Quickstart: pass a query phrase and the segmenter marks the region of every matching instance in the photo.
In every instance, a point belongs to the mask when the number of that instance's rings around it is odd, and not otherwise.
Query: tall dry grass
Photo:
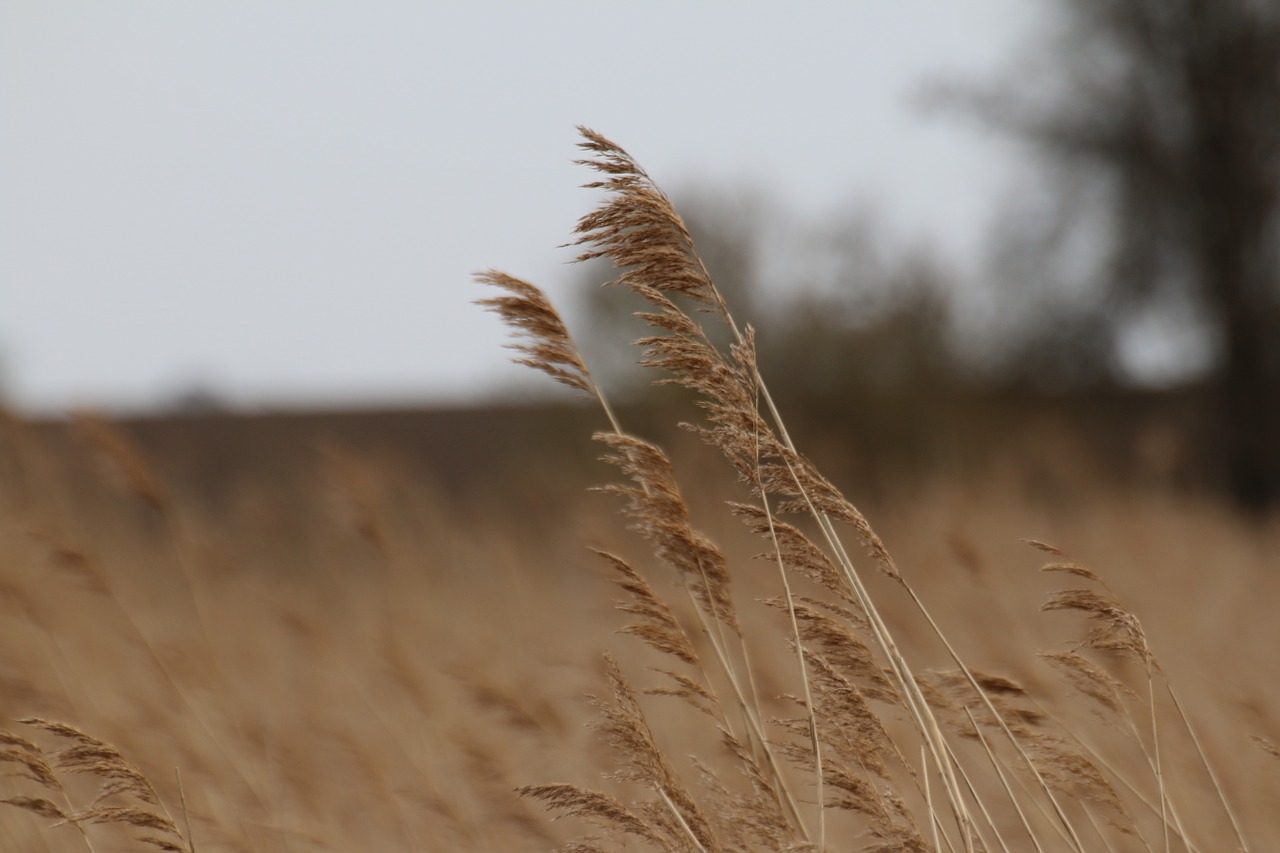
[[[461,501],[397,458],[318,438],[299,471],[243,469],[217,505],[124,427],[88,417],[65,426],[0,421],[0,707],[4,769],[0,850],[564,850],[623,849],[1266,850],[1280,848],[1280,765],[1273,754],[1279,735],[1277,528],[1247,524],[1197,500],[1105,490],[1067,503],[1023,489],[1016,462],[972,481],[924,480],[859,510],[793,446],[755,366],[752,330],[735,326],[666,197],[619,147],[588,133],[587,162],[602,173],[603,206],[581,224],[583,254],[605,253],[652,306],[645,359],[702,400],[695,441],[641,439],[607,406],[558,314],[534,286],[491,272],[491,306],[523,332],[521,357],[600,402],[601,443],[617,481],[598,494],[562,499],[574,449],[528,442],[552,462],[485,474],[491,499]],[[543,806],[573,819],[548,821]]]
[[[608,614],[607,598],[558,567],[563,559],[581,562],[566,536],[530,543],[532,520],[461,509],[426,484],[403,478],[397,465],[327,443],[316,445],[313,468],[287,483],[268,478],[244,483],[230,505],[212,510],[155,471],[124,431],[103,422],[63,432],[11,420],[5,426],[0,508],[0,635],[4,638],[0,672],[4,773],[0,797],[11,805],[0,822],[0,850],[132,850],[148,836],[186,850],[545,849],[559,836],[514,790],[535,766],[567,772],[593,761],[593,751],[572,710],[591,681],[595,664],[573,638],[555,639],[559,623],[597,624]],[[149,779],[155,793],[141,800],[110,767],[91,768],[64,750],[80,742],[29,718],[69,723]],[[160,501],[124,474],[136,464],[144,467]],[[177,836],[137,822],[143,815],[173,821]]]
[[[762,543],[762,557],[776,568],[776,595],[762,603],[785,614],[783,637],[796,659],[782,709],[771,706],[758,690],[758,646],[777,644],[778,635],[745,630],[732,589],[734,574],[722,549],[694,526],[671,463],[661,447],[625,432],[554,308],[536,286],[492,270],[477,277],[506,294],[481,301],[517,332],[519,361],[598,401],[612,428],[597,435],[623,482],[603,489],[623,499],[622,513],[691,600],[692,624],[683,623],[647,580],[619,556],[600,553],[618,571],[633,634],[671,662],[651,694],[672,697],[703,716],[708,741],[719,741],[722,767],[695,758],[697,787],[674,769],[626,673],[609,659],[609,694],[598,702],[602,731],[620,762],[615,777],[638,787],[645,796],[628,804],[604,792],[564,783],[526,787],[522,793],[604,827],[604,840],[581,841],[579,849],[600,849],[632,837],[668,850],[826,849],[854,841],[866,850],[1160,849],[1251,849],[1218,767],[1136,616],[1098,573],[1049,543],[1029,541],[1048,557],[1043,569],[1067,580],[1039,609],[1077,614],[1077,633],[1063,648],[1040,655],[1059,673],[1074,703],[1088,705],[1121,739],[1106,741],[1008,676],[980,670],[946,631],[863,514],[797,450],[756,362],[754,329],[738,325],[669,199],[623,148],[584,127],[585,165],[603,176],[587,187],[605,191],[605,200],[577,226],[580,261],[608,257],[618,272],[616,282],[649,302],[641,316],[654,333],[638,341],[644,364],[696,395],[702,418],[688,427],[732,465],[748,499],[728,507]],[[876,571],[910,604],[908,622],[890,621],[867,580]],[[945,669],[927,669],[903,650],[903,635],[928,638],[941,654]],[[716,344],[712,324],[728,331],[728,345]]]

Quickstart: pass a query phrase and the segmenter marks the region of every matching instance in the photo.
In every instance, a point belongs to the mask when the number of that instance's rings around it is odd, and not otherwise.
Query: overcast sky
[[[495,265],[565,296],[567,251],[557,249],[593,201],[573,160],[576,123],[590,125],[627,147],[666,188],[749,181],[801,217],[863,204],[899,235],[928,237],[945,253],[972,260],[1009,179],[1008,149],[963,122],[931,117],[912,102],[922,84],[1005,69],[1036,31],[1035,6],[1017,0],[791,3],[668,2],[626,3],[253,0],[67,2],[0,0],[0,394],[25,410],[86,406],[132,409],[166,404],[187,388],[205,387],[240,407],[463,401],[537,379],[506,365],[498,320],[474,308],[470,272]]]

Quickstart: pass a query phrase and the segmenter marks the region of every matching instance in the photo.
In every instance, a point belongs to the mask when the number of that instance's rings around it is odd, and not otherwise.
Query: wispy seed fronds
[[[1029,748],[1042,775],[1048,783],[1060,791],[1076,798],[1089,800],[1108,807],[1118,815],[1128,819],[1128,813],[1118,793],[1094,761],[1063,738],[1041,733],[1030,739]]]
[[[596,726],[625,763],[616,775],[621,779],[642,785],[657,794],[665,806],[668,819],[661,818],[663,811],[648,811],[660,819],[656,822],[668,837],[663,840],[678,850],[689,849],[688,839],[695,841],[698,849],[712,853],[721,849],[709,823],[695,800],[677,776],[655,739],[637,700],[635,693],[614,659],[605,655],[607,676],[612,692],[611,701],[596,701],[603,718]]]
[[[672,336],[695,338],[704,336],[704,331],[694,320],[682,311],[659,291],[649,287],[641,286],[637,288],[639,294],[660,310],[652,312],[637,312],[635,316],[653,328],[661,330]]]
[[[91,809],[72,816],[76,822],[101,824],[106,823],[124,824],[130,826],[157,830],[178,835],[178,830],[172,820],[147,810],[130,807],[103,807]]]
[[[1112,713],[1118,715],[1123,713],[1122,695],[1134,696],[1132,690],[1083,656],[1076,652],[1059,652],[1041,653],[1039,656],[1065,673],[1072,684],[1076,689]]]
[[[56,736],[66,739],[74,740],[84,744],[93,745],[101,744],[102,742],[77,728],[65,723],[33,717],[19,719],[18,722],[47,732]]]
[[[816,514],[847,524],[853,528],[863,547],[881,572],[899,582],[903,580],[894,560],[883,542],[862,513],[844,495],[839,489],[822,475],[810,460],[784,447],[779,453],[782,462],[762,465],[761,478],[768,490],[785,498],[778,507],[779,512],[794,514]]]
[[[659,652],[673,655],[689,665],[698,666],[699,661],[690,639],[666,602],[657,595],[647,581],[624,560],[616,555],[600,550],[592,549],[600,556],[610,563],[617,573],[615,581],[629,596],[628,600],[617,605],[617,609],[641,617],[641,622],[623,628],[622,632],[639,638]]]
[[[927,853],[933,848],[921,836],[903,802],[887,787],[883,790],[865,776],[857,774],[848,765],[838,761],[832,761],[824,765],[824,781],[833,793],[828,802],[829,806],[860,814],[869,819],[866,834],[873,842],[869,844],[865,842],[858,849],[878,853]]]
[[[82,828],[86,824],[114,824],[162,833],[169,837],[136,836],[137,841],[167,851],[191,851],[191,847],[170,817],[158,812],[164,809],[151,782],[115,747],[69,724],[32,717],[20,722],[71,743],[49,755],[48,762],[38,745],[7,733],[1,740],[18,748],[4,750],[3,759],[20,763],[28,772],[20,774],[36,781],[47,789],[66,794],[58,772],[86,775],[100,780],[101,784],[97,795],[90,807],[80,811],[60,807],[45,799],[23,797],[7,799],[2,802],[48,817],[54,817]],[[144,806],[118,801],[119,797],[131,798]]]
[[[588,128],[578,127],[583,139],[578,146],[591,156],[577,162],[602,174],[604,179],[586,184],[588,188],[607,190],[609,195],[603,204],[580,220],[576,229],[576,245],[585,248],[578,260],[606,257],[623,273],[617,281],[643,293],[647,288],[662,294],[679,293],[703,305],[716,306],[721,302],[695,250],[688,229],[670,201],[634,159],[620,146]]]
[[[777,843],[781,838],[796,843],[791,826],[785,815],[784,804],[780,799],[776,787],[770,783],[769,777],[752,750],[723,726],[720,730],[722,744],[736,760],[740,770],[750,783],[752,794],[750,798],[752,805],[747,810],[750,814],[749,819],[774,842],[774,849],[787,849],[785,844]]]
[[[18,749],[0,749],[0,763],[16,765],[19,769],[15,775],[32,781],[51,791],[61,792],[64,788],[41,751],[30,751],[24,748]]]
[[[605,848],[595,843],[592,839],[572,841],[558,849],[557,853],[609,853]]]
[[[499,315],[520,340],[506,346],[522,355],[515,362],[541,371],[561,383],[590,396],[597,396],[596,387],[563,320],[543,291],[535,285],[495,270],[475,274],[476,281],[507,291],[508,295],[480,299],[475,303]]]
[[[801,639],[809,649],[820,655],[824,663],[839,671],[843,677],[851,680],[867,698],[899,706],[902,702],[900,694],[886,675],[871,649],[859,636],[817,609],[805,598],[795,598],[792,603]],[[764,602],[781,610],[787,610],[787,603],[780,598]]]
[[[661,843],[661,839],[639,818],[622,803],[609,795],[566,784],[551,784],[522,787],[516,792],[522,796],[541,801],[551,808],[565,814],[580,817],[616,830],[635,835],[655,843]]]
[[[1130,655],[1146,664],[1159,666],[1150,649],[1138,618],[1122,606],[1114,597],[1086,589],[1074,588],[1058,591],[1041,607],[1041,611],[1072,610],[1085,614],[1094,624],[1080,645],[1085,648],[1120,652]]]
[[[1092,569],[1074,562],[1063,561],[1050,563],[1042,567],[1041,571],[1071,574],[1106,587],[1105,583]]]
[[[1041,551],[1055,556],[1062,557],[1066,556],[1065,552],[1057,547],[1039,540],[1028,538],[1021,540],[1026,544]]]
[[[748,384],[744,389],[744,377],[704,338],[679,335],[661,335],[641,338],[636,344],[644,348],[643,365],[669,373],[668,378],[659,381],[663,384],[679,384],[725,407],[737,410],[752,410],[754,401]]]
[[[1276,758],[1280,760],[1280,746],[1266,738],[1256,735],[1250,735],[1251,739],[1264,751]]]
[[[649,688],[644,691],[645,695],[662,696],[669,696],[681,699],[696,710],[719,722],[724,719],[724,712],[716,697],[702,684],[690,677],[664,669],[653,669],[672,681],[673,686]]]
[[[847,605],[860,609],[853,597],[849,592],[843,575],[827,555],[806,535],[797,527],[769,514],[760,506],[753,504],[732,503],[732,510],[752,532],[766,540],[772,550],[760,555],[761,559],[772,561],[780,559],[787,565],[839,597]]]
[[[883,759],[884,752],[894,751],[881,720],[868,703],[869,696],[835,667],[823,655],[807,652],[805,657],[811,673],[810,683],[823,721],[827,723],[820,732],[822,740],[846,763],[859,765],[883,778],[888,774]]]
[[[132,796],[151,806],[158,806],[160,801],[154,788],[142,772],[124,757],[117,748],[67,724],[29,717],[20,722],[73,741],[71,745],[52,754],[52,767],[76,774],[91,775],[102,780],[103,784],[93,804],[97,807],[108,797],[120,794]]]
[[[27,739],[7,731],[0,731],[0,744],[7,746],[15,746],[29,753],[36,754],[40,754],[41,750],[39,746],[33,742]]]
[[[58,806],[45,798],[19,797],[13,797],[0,800],[0,802],[31,812],[42,817],[58,820],[69,820],[68,815]]]
[[[649,542],[658,557],[677,570],[709,617],[718,620],[736,632],[739,628],[731,595],[727,561],[716,545],[693,527],[688,510],[675,478],[674,469],[665,453],[657,446],[636,437],[615,433],[597,433],[595,438],[613,450],[603,459],[619,468],[635,485],[618,484],[602,487],[601,491],[622,496],[627,502],[624,511],[636,531]]]
[[[1026,697],[1025,690],[1015,682],[1003,676],[977,671],[949,670],[922,674],[918,679],[932,685],[934,692],[925,694],[933,698],[941,698],[943,702],[935,707],[946,712],[953,728],[966,737],[976,737],[974,722],[1000,730],[1006,729],[1022,737],[1029,736],[1045,722],[1045,716],[1039,711],[1018,705],[1015,701]]]

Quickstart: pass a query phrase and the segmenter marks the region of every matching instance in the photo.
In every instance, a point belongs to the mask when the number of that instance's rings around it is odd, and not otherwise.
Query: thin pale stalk
[[[728,657],[726,649],[722,648],[713,633],[706,616],[700,608],[691,588],[686,585],[685,589],[690,596],[694,610],[730,684],[737,702],[747,724],[748,730],[763,752],[778,790],[792,817],[804,838],[808,839],[808,831],[793,795],[783,779],[780,766],[765,734],[761,721],[748,702],[740,682],[740,678]]]
[[[1154,758],[1154,770],[1158,786],[1160,802],[1161,817],[1163,828],[1165,853],[1169,853],[1170,847],[1169,825],[1167,811],[1169,804],[1163,772],[1158,727],[1158,718],[1156,712],[1154,694],[1154,687],[1150,663],[1148,659],[1146,670],[1148,689],[1148,704],[1150,713]]]
[[[867,615],[877,643],[886,657],[901,689],[903,698],[936,763],[942,768],[946,791],[965,841],[966,850],[972,850],[972,842],[967,827],[972,821],[948,761],[943,757],[947,751],[943,734],[909,667],[859,576],[829,517],[814,506],[799,477],[788,463],[793,480],[822,531],[824,538],[837,558],[837,562]]]
[[[995,834],[998,842],[1003,849],[1008,850],[993,819],[982,800],[979,796],[969,776],[948,745],[948,749],[952,762],[965,786],[987,823]],[[986,851],[991,849],[989,843],[983,834],[979,824],[975,821],[974,830],[982,849]]]
[[[1123,782],[1148,808],[1154,814],[1160,817],[1166,834],[1169,829],[1173,830],[1188,849],[1193,851],[1198,850],[1191,840],[1182,822],[1176,805],[1163,796],[1163,788],[1158,786],[1159,805],[1153,803],[1137,790],[1135,785],[1122,777],[1114,770],[1110,771]],[[1136,719],[1126,706],[1124,714],[1134,741],[1139,747],[1152,773],[1153,778],[1159,781],[1162,777],[1156,756],[1144,741]],[[1104,759],[1100,759],[1102,765],[1107,766]]]
[[[972,841],[967,827],[972,822],[949,762],[946,758],[945,739],[907,665],[860,580],[829,518],[814,507],[796,472],[792,469],[793,480],[808,504],[830,547],[837,553],[841,567],[868,615],[878,642],[889,660],[922,734],[943,774],[947,793],[964,837],[966,850],[972,850]],[[757,392],[765,404],[785,446],[793,452],[798,452],[762,375],[752,364],[752,371]],[[697,264],[704,280],[708,283],[716,306],[738,344],[745,347],[746,340],[697,252],[690,252],[690,259]]]
[[[808,716],[810,737],[815,763],[815,783],[817,804],[819,812],[818,837],[818,849],[824,851],[826,834],[825,803],[823,772],[823,762],[816,714],[808,677],[803,647],[800,639],[798,621],[795,613],[793,596],[781,556],[780,547],[774,537],[775,549],[779,553],[778,562],[779,573],[784,589],[796,652],[801,674],[804,699]],[[771,535],[773,530],[772,519],[770,515],[770,523]]]
[[[796,472],[791,469],[793,481],[804,496],[829,545],[838,556],[841,567],[867,613],[878,643],[886,654],[903,689],[903,697],[911,697],[909,702],[922,734],[944,775],[946,789],[965,841],[966,850],[973,850],[968,826],[973,823],[949,762],[945,757],[945,739],[906,662],[857,575],[852,563],[829,517],[814,507]],[[793,452],[798,452],[778,409],[761,374],[752,366],[757,391],[765,404],[785,446]],[[711,289],[722,315],[739,345],[745,345],[746,341],[718,290],[712,285]],[[700,258],[695,257],[708,283],[711,279]]]
[[[809,720],[809,729],[815,764],[815,782],[817,806],[819,811],[818,839],[818,850],[826,850],[826,837],[825,800],[822,751],[818,730],[818,723],[813,700],[793,596],[783,558],[781,545],[778,540],[767,492],[761,483],[760,492],[762,505],[768,525],[770,538],[773,545],[780,579],[783,587],[802,683],[805,705]],[[757,471],[759,470],[759,433],[754,436]]]
[[[211,722],[193,700],[171,669],[165,662],[145,631],[120,598],[110,580],[103,574],[102,579],[102,594],[110,600],[144,648],[151,659],[195,720],[230,767],[240,776],[259,806],[266,810],[267,801],[258,784],[246,773],[242,762],[234,759],[231,748],[217,732]]]
[[[1093,829],[1099,840],[1109,853],[1115,850],[1106,837],[1106,834],[1087,803],[1082,803],[1082,808]]]
[[[1048,798],[1057,816],[1070,836],[1070,840],[1078,850],[1084,853],[1084,848],[1071,823],[1051,789],[1028,754],[987,695],[941,630],[923,603],[909,585],[901,581],[902,585],[947,651],[949,655],[992,714],[1011,743],[1015,747]]]
[[[993,769],[1006,793],[1031,841],[1036,850],[1043,853],[1043,848],[1040,843],[1006,777],[995,754],[969,709],[965,707],[965,711],[992,765]],[[1001,846],[1008,851],[1001,838]]]
[[[768,762],[777,790],[804,838],[808,839],[808,832],[794,797],[783,779],[778,762],[765,735],[758,713],[748,701],[737,673],[728,656],[721,620],[717,618],[713,627],[705,616],[690,587],[684,584],[693,602],[693,608],[699,619],[734,693],[736,699],[754,739],[759,745]],[[604,411],[615,433],[619,435],[625,434],[615,413],[609,404],[601,388],[587,373],[591,390]],[[710,594],[710,584],[699,560],[699,566],[704,586],[707,590],[709,602],[715,600]],[[647,495],[649,488],[642,481],[641,485]],[[744,656],[746,652],[744,643],[743,648]]]
[[[1094,747],[1078,735],[1059,718],[1037,701],[1036,706],[1037,710],[1055,723],[1060,731],[1064,732],[1080,747],[1085,750],[1096,764],[1108,773],[1110,777],[1121,784],[1142,805],[1155,816],[1160,816],[1160,809],[1147,795],[1142,792],[1132,780],[1113,765]],[[1169,817],[1169,825],[1190,853],[1203,853],[1187,835],[1181,823],[1180,816],[1176,808],[1170,808]],[[1124,715],[1135,740],[1149,766],[1154,767],[1154,762],[1147,747],[1142,741],[1131,716],[1125,708]],[[1145,847],[1150,850],[1150,845],[1142,838]]]
[[[659,785],[657,792],[690,840],[701,853],[707,853],[706,849],[698,839],[679,810],[666,792]]]
[[[96,849],[93,845],[88,833],[79,820],[68,817],[67,822],[74,826],[79,833],[82,840],[89,853],[96,853]],[[68,815],[74,813],[74,809],[66,792],[64,790],[63,795],[64,801],[67,805],[68,809]]]
[[[972,840],[967,826],[973,821],[967,811],[957,782],[946,757],[945,738],[907,663],[860,578],[829,517],[814,506],[798,475],[791,469],[793,481],[804,497],[811,513],[818,522],[825,539],[837,558],[837,562],[867,615],[874,636],[891,667],[916,726],[942,772],[946,791],[964,839],[966,850],[972,851]]]
[[[1242,853],[1250,853],[1250,849],[1244,837],[1243,831],[1220,783],[1219,779],[1210,762],[1199,738],[1190,720],[1176,694],[1171,683],[1165,678],[1164,683],[1176,710],[1182,722],[1193,742],[1203,765],[1210,778],[1222,805],[1231,823]]]
[[[611,426],[616,434],[620,435],[624,434],[619,421],[614,411],[608,402],[602,390],[592,379],[591,382],[591,388],[594,395],[601,406]]]
[[[190,818],[184,786],[183,786],[179,769],[175,768],[175,777],[178,789],[186,833],[186,840],[188,849],[188,853],[196,853],[194,838],[191,827]]]
[[[926,807],[928,811],[934,846],[934,850],[940,850],[938,818],[933,807],[931,788],[929,780],[931,775],[925,747],[922,743],[921,748],[921,764],[925,790]]]

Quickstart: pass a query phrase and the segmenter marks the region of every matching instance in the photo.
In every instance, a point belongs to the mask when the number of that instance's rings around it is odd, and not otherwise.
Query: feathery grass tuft
[[[33,782],[49,795],[62,800],[61,806],[45,796],[17,796],[4,799],[0,802],[79,829],[88,850],[94,851],[87,825],[108,825],[156,834],[133,834],[134,839],[140,843],[171,853],[194,853],[194,846],[168,814],[155,789],[145,775],[113,746],[69,724],[38,718],[23,718],[19,722],[68,743],[49,754],[32,741],[9,732],[0,732],[0,742],[15,747],[0,754],[0,760],[20,766],[19,777]],[[98,782],[98,790],[90,803],[81,809],[73,806],[68,786],[63,780],[63,774],[88,777]]]
[[[693,523],[674,465],[660,447],[624,432],[610,411],[614,432],[596,435],[627,482],[600,488],[624,499],[622,514],[693,601],[697,633],[689,633],[639,568],[605,552],[627,597],[619,609],[640,619],[623,630],[690,671],[689,675],[658,667],[668,684],[643,693],[677,697],[721,730],[720,744],[738,759],[753,795],[737,793],[700,758],[694,758],[696,785],[683,782],[631,685],[611,657],[607,663],[613,698],[599,703],[601,727],[620,762],[615,778],[646,788],[652,798],[627,806],[607,796],[560,784],[525,789],[559,811],[593,817],[665,850],[831,849],[984,851],[1125,849],[1135,840],[1145,849],[1169,848],[1174,837],[1191,850],[1201,850],[1171,792],[1153,683],[1163,674],[1137,617],[1122,605],[1097,573],[1045,542],[1026,540],[1054,560],[1043,568],[1090,584],[1056,592],[1041,609],[1083,616],[1089,629],[1071,648],[1042,654],[1066,683],[1130,736],[1148,764],[1146,781],[1120,772],[1018,681],[969,666],[863,513],[797,449],[756,363],[755,329],[737,324],[669,197],[625,150],[597,132],[581,128],[584,165],[603,176],[587,185],[607,196],[575,229],[580,261],[608,257],[618,271],[616,282],[644,298],[650,308],[637,314],[655,332],[637,341],[641,363],[695,394],[703,416],[690,427],[727,460],[751,498],[728,507],[748,531],[765,542],[764,558],[777,567],[779,594],[763,603],[785,614],[790,630],[770,639],[758,615],[747,616],[735,600],[732,579],[740,570]],[[523,361],[593,396],[601,397],[557,316],[537,287],[489,272],[482,280],[519,293],[508,302],[487,300],[522,337]],[[798,715],[768,717],[757,688],[757,649],[780,643],[791,646],[799,694],[781,697]],[[843,538],[848,532],[880,573],[904,594],[914,620],[905,622],[898,606],[892,621]],[[1250,848],[1205,750],[1170,685],[1167,698],[1233,826],[1239,849]],[[953,665],[949,671],[920,671],[896,637],[903,633],[929,638]],[[1147,678],[1145,697],[1102,665],[1118,658],[1135,662]],[[709,320],[729,329],[730,342],[720,346],[705,328]],[[1154,829],[1133,816],[1137,807],[1159,818]],[[715,684],[727,684],[730,706],[721,705]],[[1145,732],[1130,708],[1145,704]],[[710,668],[696,649],[710,647]],[[834,825],[854,833],[836,840]]]

